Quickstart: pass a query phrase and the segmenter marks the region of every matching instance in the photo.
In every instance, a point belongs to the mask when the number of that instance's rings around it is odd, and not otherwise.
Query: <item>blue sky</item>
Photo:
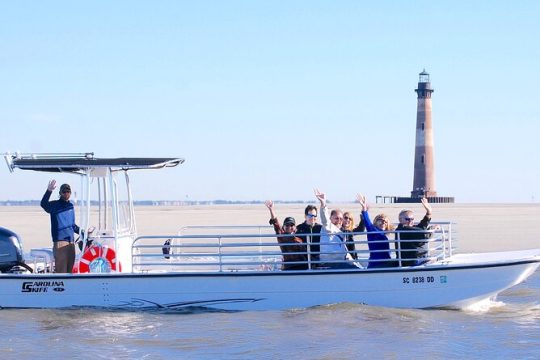
[[[538,86],[540,79],[540,48],[538,44],[540,3],[533,1],[379,1],[1,1],[0,6],[0,90],[1,152],[93,152],[100,157],[141,156],[175,156],[187,158],[180,168],[138,174],[132,178],[137,199],[312,200],[314,186],[326,192],[329,200],[352,201],[358,191],[367,194],[371,201],[379,194],[408,195],[412,189],[417,80],[423,67],[432,75],[437,189],[440,196],[455,196],[459,202],[538,202],[540,198],[540,165]],[[19,171],[13,174],[0,169],[0,200],[39,199],[50,176]],[[78,184],[74,178],[58,175],[57,181]]]

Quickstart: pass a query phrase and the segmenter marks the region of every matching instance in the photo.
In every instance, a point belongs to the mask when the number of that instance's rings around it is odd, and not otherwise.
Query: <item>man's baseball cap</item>
[[[71,188],[69,184],[62,184],[60,188],[60,193],[67,192],[65,191],[71,192]]]

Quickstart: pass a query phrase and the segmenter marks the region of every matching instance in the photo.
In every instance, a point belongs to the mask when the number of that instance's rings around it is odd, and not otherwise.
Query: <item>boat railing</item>
[[[31,264],[33,269],[35,273],[52,273],[54,269],[54,258],[53,251],[49,248],[41,248],[37,249],[32,249],[29,255],[33,260]]]
[[[230,232],[234,230],[234,233],[259,234],[273,234],[273,227],[265,224],[266,225],[215,225],[207,226],[209,225],[199,226],[184,226],[179,229],[178,235],[185,235],[189,234],[192,230],[199,231],[204,231],[205,234],[216,231],[226,231]]]
[[[194,272],[266,271],[279,271],[284,267],[296,266],[312,271],[320,271],[322,265],[345,263],[352,263],[346,260],[322,261],[318,259],[322,252],[316,250],[319,243],[309,241],[314,234],[294,234],[298,236],[305,236],[309,243],[278,243],[275,237],[282,236],[271,232],[273,228],[269,226],[258,225],[256,226],[235,226],[185,227],[181,229],[180,235],[170,236],[141,236],[134,240],[132,247],[133,271],[138,272],[167,271]],[[400,239],[400,231],[387,231],[388,240],[367,240],[368,232],[346,233],[353,236],[353,240],[345,243],[355,245],[355,264],[365,269],[378,262],[388,260],[377,260],[376,253],[389,252],[394,263],[393,268],[404,265],[403,261],[411,261],[410,247],[404,244],[421,242],[417,240]],[[451,223],[431,223],[434,225],[430,230],[418,232],[423,236],[422,244],[425,251],[421,260],[426,263],[434,263],[445,259],[452,255],[452,232]],[[377,250],[373,244],[388,243],[387,250]],[[186,233],[193,230],[209,232],[221,231],[219,233],[191,234]],[[288,259],[284,261],[283,257],[284,253]],[[301,260],[307,256],[309,261]],[[242,231],[253,233],[238,233]]]

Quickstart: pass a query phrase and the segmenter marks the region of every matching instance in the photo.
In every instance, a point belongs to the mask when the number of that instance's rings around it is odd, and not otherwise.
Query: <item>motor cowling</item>
[[[25,263],[24,262],[22,244],[20,239],[18,235],[11,231],[5,228],[0,227],[0,272],[4,273],[7,272],[11,272],[15,268]]]

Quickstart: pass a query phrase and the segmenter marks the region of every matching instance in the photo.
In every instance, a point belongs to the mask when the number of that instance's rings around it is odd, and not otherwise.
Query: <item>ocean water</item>
[[[341,304],[283,311],[212,312],[197,310],[189,312],[139,312],[86,309],[64,310],[0,310],[0,359],[45,359],[50,358],[113,359],[326,359],[349,359],[368,358],[407,359],[419,357],[426,359],[488,358],[493,359],[540,359],[540,270],[525,282],[500,294],[497,300],[465,310],[420,310],[381,308],[351,304]]]

